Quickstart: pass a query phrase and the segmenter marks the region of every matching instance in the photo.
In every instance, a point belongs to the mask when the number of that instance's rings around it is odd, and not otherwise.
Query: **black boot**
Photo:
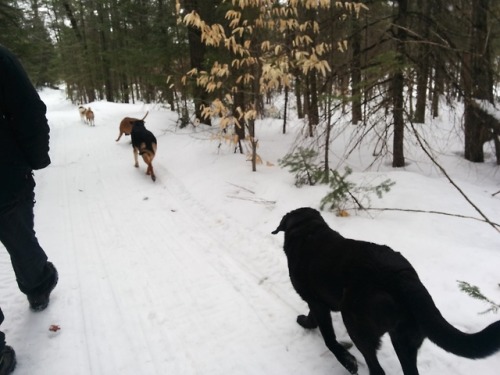
[[[0,375],[6,375],[12,373],[14,370],[17,362],[16,361],[16,357],[15,352],[13,348],[7,345],[6,345],[0,353]]]
[[[27,295],[28,300],[32,311],[37,312],[44,310],[49,304],[50,294],[57,284],[58,282],[58,274],[57,270],[51,262],[47,262],[47,270],[50,274],[49,279],[40,287],[38,291],[32,293]]]

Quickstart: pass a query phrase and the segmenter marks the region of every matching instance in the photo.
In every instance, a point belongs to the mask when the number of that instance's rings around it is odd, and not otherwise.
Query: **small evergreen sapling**
[[[383,194],[389,192],[391,187],[396,183],[388,179],[385,180],[379,184],[374,186],[370,184],[356,184],[347,180],[347,178],[351,175],[352,170],[346,166],[344,174],[340,174],[337,170],[331,170],[329,179],[328,179],[331,190],[321,201],[320,209],[324,209],[327,205],[330,210],[336,210],[340,216],[346,216],[345,210],[347,209],[350,204],[354,204],[358,209],[366,209],[370,207],[371,201],[371,196],[374,192],[378,198],[381,198]]]
[[[329,185],[332,190],[321,200],[320,207],[322,210],[326,207],[332,210],[336,210],[340,216],[347,216],[346,209],[349,204],[353,204],[359,209],[365,209],[369,207],[370,203],[370,195],[374,193],[377,197],[381,198],[383,194],[389,192],[391,187],[396,183],[388,179],[375,186],[368,184],[357,184],[347,179],[352,174],[352,170],[346,166],[345,171],[342,175],[336,170],[330,170],[325,177],[325,172],[320,163],[317,163],[318,152],[312,149],[298,148],[297,152],[287,154],[283,159],[279,160],[280,166],[288,168],[290,172],[295,175],[295,186],[300,187],[307,184],[312,186],[318,183],[325,183]]]
[[[485,302],[491,306],[486,310],[480,313],[483,314],[490,312],[496,313],[500,309],[500,305],[494,302],[483,295],[478,287],[470,284],[464,281],[457,281],[459,285],[459,289],[471,297]]]
[[[278,161],[281,167],[289,169],[290,173],[294,174],[295,178],[295,186],[300,187],[306,185],[314,186],[318,182],[320,182],[322,174],[322,169],[315,162],[319,153],[312,149],[298,148],[297,152],[286,154],[283,158]]]

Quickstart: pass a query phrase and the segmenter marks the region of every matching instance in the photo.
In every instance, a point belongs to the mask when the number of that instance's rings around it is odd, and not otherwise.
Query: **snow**
[[[500,111],[495,105],[490,102],[486,100],[480,100],[476,99],[475,101],[477,105],[479,105],[480,108],[493,117],[498,121],[500,121]]]
[[[176,114],[157,105],[90,102],[96,117],[95,128],[82,124],[76,105],[66,102],[63,90],[43,90],[41,96],[48,106],[48,117],[51,128],[51,166],[36,173],[36,229],[39,240],[60,273],[60,282],[52,294],[50,307],[39,313],[30,312],[25,296],[19,292],[6,250],[0,251],[0,298],[6,319],[1,327],[19,359],[15,375],[208,374],[348,374],[325,346],[318,330],[306,331],[295,323],[296,315],[308,312],[305,304],[292,289],[288,275],[282,235],[270,235],[286,212],[302,206],[318,207],[327,190],[325,186],[295,188],[292,174],[278,167],[278,162],[302,136],[302,121],[291,120],[287,134],[282,134],[281,119],[258,120],[259,153],[265,163],[252,172],[247,156],[233,153],[232,146],[213,140],[214,129],[202,126],[179,129]],[[457,279],[478,286],[487,297],[499,303],[500,234],[488,224],[475,220],[433,214],[390,211],[359,212],[342,219],[327,211],[322,214],[331,227],[348,237],[390,245],[411,261],[446,319],[457,328],[469,332],[477,331],[500,318],[498,314],[478,314],[488,307],[458,290]],[[350,125],[335,131],[332,149],[334,167],[342,161],[353,169],[354,181],[380,181],[389,178],[397,183],[382,199],[372,198],[372,206],[438,211],[480,217],[417,146],[415,140],[407,134],[407,167],[394,170],[386,158],[367,171],[374,145],[368,143],[344,160],[341,152],[354,128]],[[458,185],[492,222],[500,223],[500,195],[491,195],[499,190],[500,170],[495,164],[491,149],[485,164],[471,164],[461,158],[462,142],[452,111],[444,117],[418,127],[432,141],[433,153]],[[420,351],[418,360],[421,374],[468,374],[496,375],[500,366],[500,353],[476,362],[449,354],[426,340]],[[142,159],[139,169],[134,168],[129,136],[116,142],[119,121],[126,116],[142,118],[149,109],[146,125],[158,138],[158,151],[154,164],[157,182],[146,176]],[[378,357],[387,374],[403,373],[389,340],[385,337]],[[339,314],[331,313],[339,340],[349,340]],[[356,348],[352,348],[362,375],[369,374],[363,358]],[[56,333],[49,330],[51,324],[61,327]]]

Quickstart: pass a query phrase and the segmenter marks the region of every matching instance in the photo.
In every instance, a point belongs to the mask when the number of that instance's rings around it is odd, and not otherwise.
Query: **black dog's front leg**
[[[334,354],[338,361],[352,374],[357,374],[358,368],[356,358],[348,352],[346,348],[337,341],[332,322],[329,308],[321,303],[310,303],[310,312],[307,317],[302,315],[303,318],[300,320],[305,320],[305,324],[317,323],[326,345],[330,351]],[[297,322],[304,327],[299,321],[300,315],[297,320]]]
[[[301,326],[306,329],[314,329],[318,327],[318,324],[316,319],[312,313],[311,309],[308,315],[299,315],[297,318],[297,323]]]

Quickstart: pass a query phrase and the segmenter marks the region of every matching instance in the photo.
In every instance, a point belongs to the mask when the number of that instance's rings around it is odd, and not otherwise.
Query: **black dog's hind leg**
[[[318,327],[318,324],[316,319],[312,313],[311,309],[308,315],[299,315],[297,318],[297,323],[301,326],[306,329],[314,329]]]
[[[313,316],[316,320],[325,343],[328,348],[335,356],[340,363],[352,374],[357,374],[358,368],[356,358],[352,355],[337,341],[333,326],[329,307],[321,303],[309,303],[311,311],[308,317]]]
[[[377,357],[377,351],[380,346],[380,338],[386,332],[391,330],[391,324],[382,324],[386,320],[391,321],[394,314],[394,302],[388,294],[384,293],[379,293],[370,289],[347,289],[344,290],[341,314],[348,333],[355,345],[362,354],[369,369],[370,375],[386,375],[380,364]]]
[[[363,356],[369,369],[369,375],[386,375],[380,364],[376,355],[378,347],[380,346],[380,338],[376,336],[371,335],[370,329],[362,326],[358,325],[356,319],[350,319],[353,317],[342,313],[344,323],[349,334],[355,345]]]
[[[406,321],[399,324],[397,328],[389,333],[392,343],[402,367],[404,375],[419,375],[417,364],[417,357],[418,351],[423,341],[424,337],[420,331],[417,324],[413,322]]]

